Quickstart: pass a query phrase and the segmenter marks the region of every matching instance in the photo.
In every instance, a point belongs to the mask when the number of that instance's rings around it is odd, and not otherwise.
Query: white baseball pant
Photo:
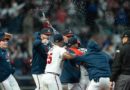
[[[82,89],[82,90],[86,90],[87,86],[88,86],[90,81],[89,78],[88,73],[84,67],[82,66],[80,66],[81,74],[80,83],[79,83]]]
[[[16,80],[12,74],[8,77],[8,78],[1,83],[2,90],[20,90],[20,88]]]
[[[62,86],[60,81],[59,76],[51,73],[47,73],[43,75],[43,78],[42,76],[44,90],[62,90]]]
[[[81,85],[78,83],[69,83],[65,84],[62,84],[63,90],[82,90]]]
[[[109,90],[110,80],[109,78],[103,78],[103,77],[99,79],[99,82],[95,82],[93,79],[91,80],[89,85],[87,89],[85,90]]]
[[[36,86],[35,90],[44,90],[43,87],[43,83],[41,77],[42,79],[43,74],[32,74],[33,78],[35,82]]]
[[[74,84],[69,83],[68,86],[68,90],[82,90],[82,89],[79,83],[72,83]]]

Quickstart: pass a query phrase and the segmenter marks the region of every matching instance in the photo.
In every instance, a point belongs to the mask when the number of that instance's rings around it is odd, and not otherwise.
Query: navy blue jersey
[[[89,75],[90,80],[94,79],[94,80],[98,81],[100,77],[110,77],[111,73],[110,65],[112,61],[111,57],[104,52],[103,52],[99,46],[96,42],[92,40],[93,41],[89,41],[87,49],[87,54],[83,56],[76,57],[75,60],[75,61],[79,62],[83,62],[86,63],[87,66],[86,67],[87,70]]]
[[[49,46],[45,45],[41,42],[40,35],[38,32],[36,33],[35,34],[35,39],[33,43],[33,52],[32,65],[32,69],[31,70],[32,74],[40,74],[44,73],[45,68],[46,64],[47,57],[48,47]]]
[[[5,49],[1,49],[0,47],[0,82],[5,81],[3,80],[7,80],[5,79],[9,77],[8,76],[12,73],[12,68],[10,66],[9,62],[7,62],[8,57],[7,56],[7,51]]]
[[[66,60],[64,61],[62,73],[60,77],[61,83],[78,83],[80,79],[80,73],[81,75],[80,70],[80,68],[78,64],[79,63],[76,63],[74,59],[72,60]],[[79,54],[83,54],[77,49],[73,48],[69,48],[69,50],[68,51],[73,54],[77,54],[75,55]]]

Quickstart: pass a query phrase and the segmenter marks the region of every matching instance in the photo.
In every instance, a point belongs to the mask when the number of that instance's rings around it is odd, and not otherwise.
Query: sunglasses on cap
[[[50,33],[45,33],[44,35],[50,36],[52,34]]]
[[[5,39],[1,39],[0,41],[9,41],[9,39],[7,38],[3,38]]]
[[[69,34],[65,35],[65,36],[69,38],[73,37],[73,34]]]

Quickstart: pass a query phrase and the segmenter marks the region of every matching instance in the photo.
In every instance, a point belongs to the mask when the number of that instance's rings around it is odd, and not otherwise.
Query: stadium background
[[[120,43],[120,36],[123,30],[125,30],[129,29],[130,23],[130,1],[128,0],[0,0],[0,31],[6,31],[11,33],[14,34],[13,38],[9,43],[10,61],[12,65],[15,69],[15,73],[14,74],[18,81],[22,89],[23,90],[32,90],[35,86],[31,76],[30,69],[30,59],[32,55],[32,50],[31,52],[33,37],[33,32],[38,31],[42,28],[42,25],[37,17],[38,17],[38,12],[40,11],[44,11],[50,22],[53,26],[55,28],[60,32],[64,32],[62,31],[66,29],[70,29],[80,38],[82,45],[82,47],[86,47],[87,42],[89,39],[89,34],[86,32],[92,32],[98,27],[102,32],[101,34],[103,35],[102,39],[104,40],[103,47],[104,51],[106,51],[106,52],[114,57],[114,55],[115,49],[119,47]]]

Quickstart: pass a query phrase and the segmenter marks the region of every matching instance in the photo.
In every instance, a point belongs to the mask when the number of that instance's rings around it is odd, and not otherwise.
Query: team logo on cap
[[[71,29],[69,32],[70,33],[72,33]]]
[[[50,32],[49,28],[47,31],[48,32]]]

